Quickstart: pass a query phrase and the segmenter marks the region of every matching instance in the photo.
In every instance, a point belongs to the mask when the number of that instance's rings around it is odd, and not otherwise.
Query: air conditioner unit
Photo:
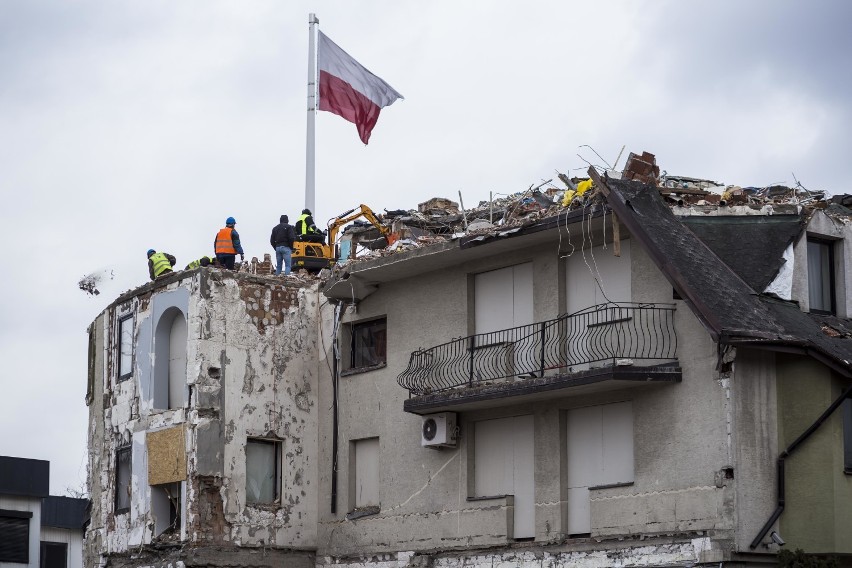
[[[456,417],[456,413],[448,412],[426,415],[422,416],[421,441],[421,446],[426,447],[455,447],[458,433]]]

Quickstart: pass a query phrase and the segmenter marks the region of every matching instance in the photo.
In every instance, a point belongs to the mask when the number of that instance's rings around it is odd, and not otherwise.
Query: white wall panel
[[[606,296],[613,302],[631,302],[631,263],[630,240],[621,240],[621,257],[614,257],[612,243],[608,244],[606,250],[600,245],[584,251],[578,247],[567,260],[566,267],[567,312],[570,314],[592,306],[607,302]],[[597,277],[606,297],[601,292],[596,282]]]
[[[568,529],[569,534],[591,533],[590,503],[589,487],[634,481],[633,428],[632,402],[618,403],[573,409],[567,413],[567,441]]]
[[[361,507],[379,505],[379,438],[357,440],[354,445],[355,453],[355,507]]]
[[[474,429],[474,491],[476,496],[513,495],[515,505],[513,538],[535,537],[534,453],[534,424],[532,415],[521,416],[476,422]]]

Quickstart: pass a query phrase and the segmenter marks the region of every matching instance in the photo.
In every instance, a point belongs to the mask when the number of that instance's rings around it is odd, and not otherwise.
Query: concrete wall
[[[180,531],[168,538],[202,545],[233,545],[249,550],[256,547],[314,548],[316,536],[317,365],[316,332],[319,307],[316,288],[276,278],[200,269],[144,286],[109,307],[93,324],[97,378],[90,408],[89,458],[89,485],[93,501],[86,565],[99,563],[98,554],[120,564],[124,553],[157,539],[157,532],[168,523],[153,516],[168,514],[167,502],[152,505],[152,487],[148,485],[148,433],[176,427],[185,430],[186,472],[178,472],[182,511]],[[245,445],[248,438],[270,439],[281,445],[281,489],[277,502],[254,506],[246,504]],[[162,366],[170,363],[160,347],[167,337],[159,323],[177,313],[187,321],[186,374],[182,406],[164,409]],[[118,382],[115,371],[117,321],[127,314],[134,314],[134,370],[132,378]],[[115,513],[116,449],[129,445],[132,449],[132,483],[130,511]],[[226,554],[222,562],[240,561]]]
[[[555,232],[553,244],[498,254],[409,279],[387,283],[342,316],[343,324],[387,316],[388,354],[387,367],[339,378],[340,425],[337,513],[331,514],[332,457],[330,452],[333,430],[328,406],[321,407],[319,555],[338,556],[510,544],[511,499],[471,500],[472,455],[470,451],[472,424],[480,420],[532,413],[535,425],[535,541],[543,543],[560,541],[565,535],[565,497],[562,485],[564,445],[563,418],[566,409],[631,400],[634,414],[635,481],[632,486],[594,490],[591,497],[592,535],[602,538],[684,531],[712,531],[716,543],[732,540],[734,525],[732,480],[720,481],[720,473],[734,461],[730,435],[730,385],[715,371],[716,349],[705,330],[682,302],[678,301],[675,323],[678,335],[678,351],[684,382],[663,387],[575,396],[569,390],[556,392],[547,402],[489,407],[460,413],[461,437],[458,448],[437,450],[420,447],[421,418],[402,411],[408,392],[396,384],[396,376],[406,368],[411,352],[472,333],[472,274],[532,260],[535,321],[555,318],[565,307],[565,261],[559,257]],[[344,518],[349,509],[348,482],[349,441],[370,437],[380,438],[380,513],[354,520]],[[632,300],[640,302],[672,302],[672,288],[639,246],[632,246],[630,255]],[[327,369],[322,367],[320,400],[332,400],[332,381]],[[324,346],[329,357],[334,318],[326,313]],[[345,357],[349,346],[341,346]]]
[[[801,548],[807,552],[852,552],[852,516],[849,505],[852,501],[852,476],[843,473],[843,441],[841,412],[837,411],[806,441],[786,460],[786,506],[779,523],[779,531],[790,549]],[[808,358],[789,355],[778,355],[777,387],[778,397],[778,445],[784,449],[807,429],[838,396],[847,385],[822,365]]]

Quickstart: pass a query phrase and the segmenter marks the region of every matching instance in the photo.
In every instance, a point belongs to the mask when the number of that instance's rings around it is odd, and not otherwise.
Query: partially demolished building
[[[188,566],[663,566],[774,564],[781,545],[814,553],[852,555],[852,364],[852,298],[848,283],[852,254],[847,203],[793,190],[710,189],[710,181],[661,177],[650,155],[632,156],[623,176],[590,173],[593,183],[555,195],[531,192],[464,212],[441,200],[385,215],[393,231],[384,243],[372,227],[353,227],[346,236],[349,259],[321,278],[275,278],[252,264],[253,275],[205,268],[177,273],[122,295],[94,321],[90,331],[90,481],[93,505],[87,541],[89,566]]]

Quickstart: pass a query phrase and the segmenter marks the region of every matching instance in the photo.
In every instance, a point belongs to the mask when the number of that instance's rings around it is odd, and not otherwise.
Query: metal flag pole
[[[309,51],[308,74],[307,118],[306,163],[305,207],[314,213],[315,201],[315,121],[317,106],[317,80],[316,76],[317,66],[316,33],[316,25],[320,22],[314,13],[309,13]]]

